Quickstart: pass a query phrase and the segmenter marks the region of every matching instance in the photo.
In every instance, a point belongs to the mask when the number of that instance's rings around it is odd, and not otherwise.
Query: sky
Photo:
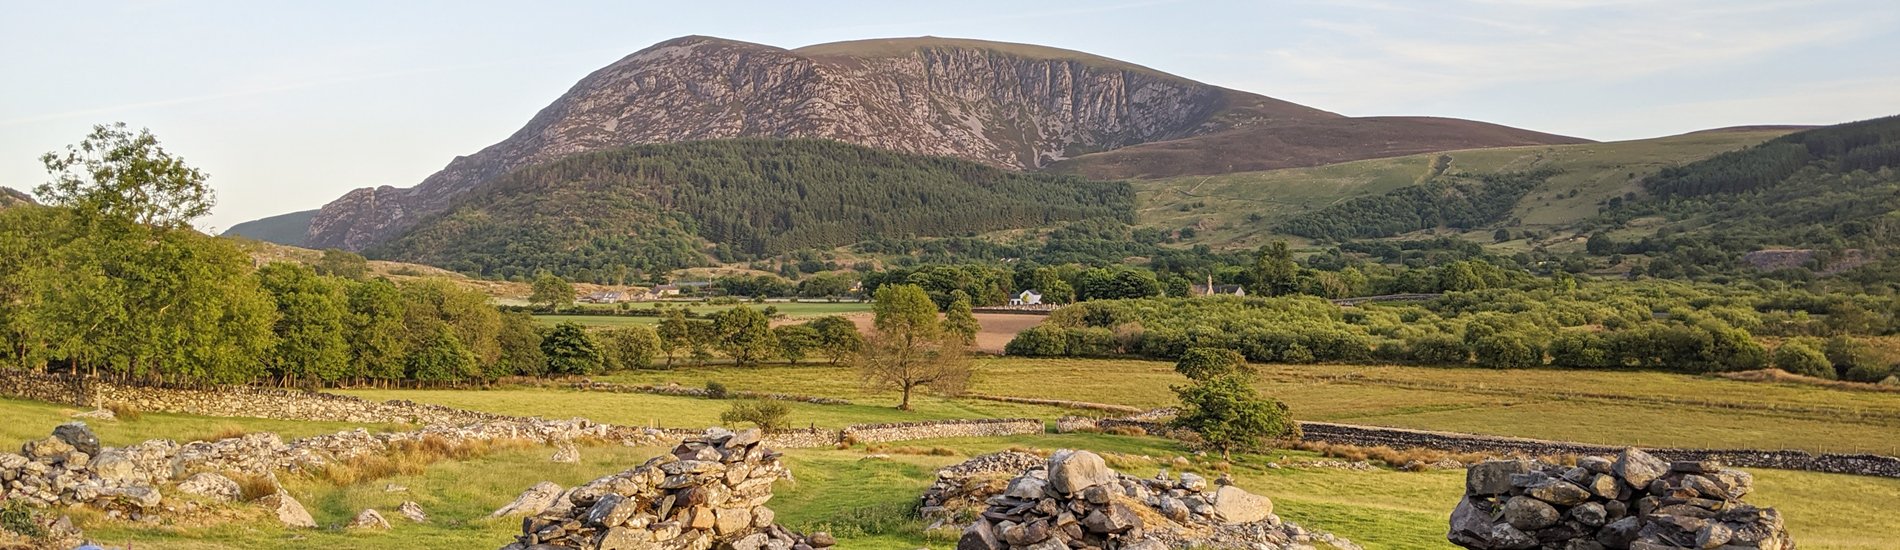
[[[1900,3],[1893,0],[1737,0],[1097,1],[815,2],[697,0],[692,2],[106,1],[56,2],[0,0],[0,185],[29,190],[49,179],[37,157],[81,140],[93,125],[120,121],[155,132],[167,150],[208,173],[220,203],[198,226],[212,232],[246,220],[318,207],[353,188],[387,185],[411,187],[455,158],[502,140],[591,71],[657,42],[684,35],[708,35],[789,48],[842,40],[927,35],[1042,44],[1121,59],[1203,82],[1253,92],[1352,116],[1423,115],[1465,118],[1604,141],[1656,137],[1718,127],[1765,124],[1831,124],[1900,113]]]

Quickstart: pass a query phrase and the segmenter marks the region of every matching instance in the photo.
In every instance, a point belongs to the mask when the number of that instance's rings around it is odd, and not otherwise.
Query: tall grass
[[[538,442],[518,439],[472,440],[457,443],[440,436],[432,435],[415,441],[396,441],[386,452],[362,455],[327,464],[313,472],[317,478],[342,486],[400,475],[409,476],[421,475],[430,464],[445,460],[463,461],[482,457],[498,451],[530,448],[538,446]]]

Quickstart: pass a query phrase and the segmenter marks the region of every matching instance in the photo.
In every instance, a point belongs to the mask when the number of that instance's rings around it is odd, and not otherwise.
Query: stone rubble
[[[1708,461],[1667,462],[1632,447],[1617,457],[1585,456],[1574,467],[1521,460],[1489,461],[1468,469],[1465,494],[1451,515],[1448,541],[1471,550],[1658,550],[1681,549],[1755,550],[1795,550],[1777,509],[1755,507],[1740,500],[1754,489],[1752,474]]]
[[[807,538],[773,523],[776,514],[765,505],[772,497],[772,484],[791,475],[779,461],[780,455],[764,446],[764,434],[756,429],[735,433],[722,428],[711,428],[636,468],[600,478],[566,491],[551,483],[539,483],[490,517],[524,514],[521,536],[502,550],[554,550],[566,548],[593,550],[707,550],[716,546],[736,550],[811,550],[833,546],[836,540],[820,532]]]
[[[1211,483],[1206,478],[1187,472],[1175,479],[1163,471],[1154,479],[1142,479],[1110,470],[1100,456],[1090,451],[1060,450],[1045,460],[1023,453],[988,454],[940,471],[938,482],[924,494],[922,512],[946,522],[971,502],[982,502],[979,514],[963,531],[957,550],[1155,550],[1195,548],[1262,550],[1294,550],[1322,543],[1346,550],[1359,549],[1350,541],[1329,534],[1309,531],[1273,515],[1271,500],[1234,486],[1227,475]],[[996,473],[1004,468],[1016,468],[1016,476],[998,483]]]
[[[399,514],[410,521],[416,523],[428,523],[428,517],[419,504],[413,501],[405,501],[399,505],[398,510]]]

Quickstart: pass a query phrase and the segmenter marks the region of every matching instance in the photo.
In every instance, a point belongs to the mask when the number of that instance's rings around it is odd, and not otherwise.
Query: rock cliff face
[[[1261,96],[1214,87],[1129,64],[1077,52],[1013,44],[931,38],[845,42],[792,50],[694,35],[664,42],[629,56],[586,77],[509,138],[469,156],[460,157],[413,188],[360,188],[325,206],[310,223],[305,246],[361,249],[392,237],[425,215],[441,210],[454,197],[510,170],[586,151],[634,144],[739,137],[815,137],[910,153],[963,158],[1015,170],[1034,169],[1081,154],[1213,133],[1255,124],[1340,119],[1338,115]]]

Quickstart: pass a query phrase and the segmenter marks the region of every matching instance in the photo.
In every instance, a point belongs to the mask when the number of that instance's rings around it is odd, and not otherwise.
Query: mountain
[[[38,204],[29,194],[9,187],[0,187],[0,209],[18,205]]]
[[[221,236],[237,236],[289,246],[301,246],[304,240],[312,219],[319,210],[309,210],[278,215],[236,224],[225,231]]]
[[[930,37],[843,42],[790,49],[691,35],[657,44],[591,73],[506,140],[454,161],[413,188],[359,188],[324,206],[310,222],[306,246],[360,249],[390,239],[426,216],[447,207],[454,198],[513,170],[585,152],[628,145],[742,137],[822,138],[898,152],[965,159],[1009,170],[1036,170],[1070,159],[1145,144],[1178,144],[1154,155],[1171,157],[1164,168],[1132,171],[1144,175],[1200,172],[1210,166],[1303,166],[1444,148],[1576,142],[1580,140],[1461,121],[1425,125],[1409,119],[1356,119],[1259,95],[1204,84],[1137,65],[1083,53],[1038,46]],[[1099,173],[1083,166],[1077,173]]]
[[[1126,182],[1103,182],[1052,174],[1011,172],[971,161],[898,153],[826,140],[746,138],[646,145],[590,152],[513,171],[461,196],[440,213],[428,216],[394,239],[365,250],[373,258],[421,263],[493,278],[528,277],[543,269],[577,280],[626,280],[639,274],[703,265],[706,243],[712,243],[720,260],[731,261],[801,249],[836,247],[879,236],[943,236],[1042,226],[1065,221],[1104,218],[1133,222],[1134,193]]]

